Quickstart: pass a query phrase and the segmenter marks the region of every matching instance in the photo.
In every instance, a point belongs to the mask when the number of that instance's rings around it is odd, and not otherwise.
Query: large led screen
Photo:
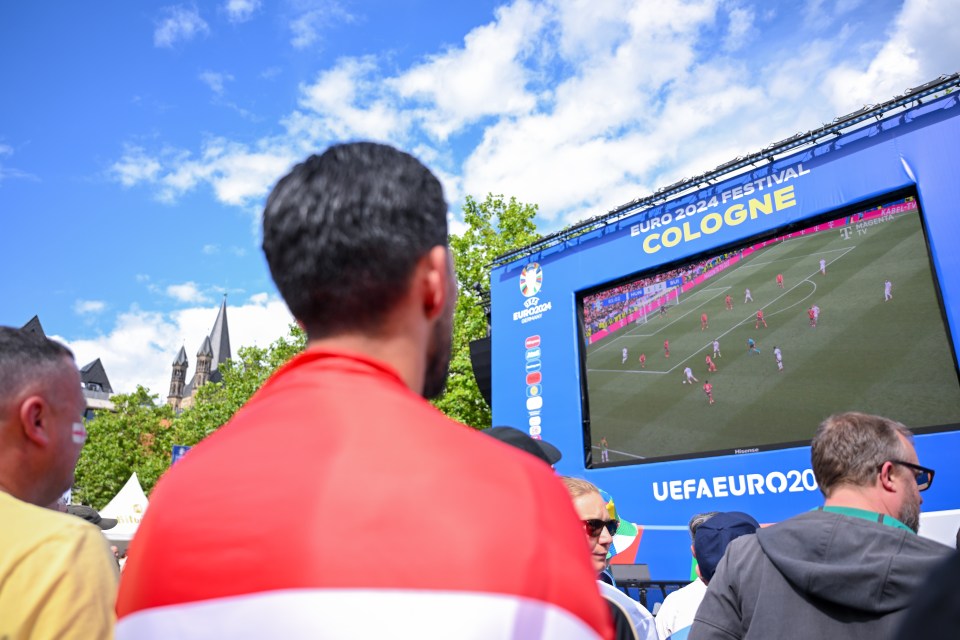
[[[920,433],[960,424],[960,388],[956,357],[946,326],[918,204],[910,195],[834,214],[769,237],[577,293],[584,428],[589,466],[615,465],[698,456],[744,453],[808,443],[812,426],[837,411],[858,410],[893,417]]]

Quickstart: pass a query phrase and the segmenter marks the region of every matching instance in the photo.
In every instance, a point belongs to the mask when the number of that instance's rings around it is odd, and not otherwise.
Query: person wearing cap
[[[91,639],[112,638],[117,572],[101,530],[78,518],[49,508],[73,483],[74,469],[86,436],[82,418],[85,407],[79,373],[71,352],[60,343],[10,327],[0,327],[0,638],[62,638]]]
[[[448,209],[439,180],[414,157],[381,143],[337,144],[295,166],[272,190],[263,213],[263,250],[278,290],[307,335],[307,348],[280,368],[230,421],[191,450],[158,481],[131,547],[117,601],[119,639],[396,637],[400,638],[601,638],[611,631],[609,613],[598,593],[577,518],[562,483],[544,463],[446,417],[427,401],[443,392],[448,370],[457,287],[447,228]],[[550,545],[531,532],[551,530]]]
[[[698,576],[689,584],[666,595],[657,613],[655,619],[659,637],[664,640],[677,630],[688,627],[693,623],[694,615],[701,602],[706,591],[706,584],[699,574],[699,565],[697,565]],[[707,512],[694,515],[689,522],[688,526],[691,538],[690,551],[696,557],[694,544],[697,529],[705,522],[719,512]]]
[[[111,529],[117,525],[118,520],[110,518],[103,518],[97,510],[92,507],[85,505],[66,505],[66,512],[75,516],[79,517],[96,526],[102,531]]]
[[[551,467],[561,460],[562,454],[555,446],[541,439],[536,439],[515,428],[507,426],[496,426],[484,431],[487,435],[528,453],[547,463]]]
[[[750,515],[737,511],[707,514],[696,527],[693,534],[693,555],[697,560],[697,577],[705,587],[709,585],[719,563],[729,544],[740,537],[756,533],[761,525]],[[688,622],[675,627],[669,632],[660,631],[659,619],[657,626],[661,638],[673,640],[685,640],[689,634],[694,617],[706,593],[706,587],[698,593],[700,598],[692,608],[687,610],[689,614]],[[663,613],[663,606],[657,616]]]
[[[598,577],[597,584],[603,598],[608,602],[613,618],[617,640],[659,640],[653,617],[647,609],[614,586],[599,578],[607,567],[607,561],[613,537],[619,526],[619,520],[612,517],[598,488],[587,480],[570,477],[562,477],[582,524],[594,569]]]
[[[850,412],[831,416],[821,424],[811,444],[812,469],[825,501],[823,506],[758,531],[756,535],[739,538],[729,545],[711,580],[689,636],[690,640],[745,638],[806,638],[868,640],[893,637],[911,601],[931,570],[950,552],[945,545],[918,536],[921,492],[932,484],[934,471],[920,465],[912,440],[912,434],[900,423],[878,416]]]

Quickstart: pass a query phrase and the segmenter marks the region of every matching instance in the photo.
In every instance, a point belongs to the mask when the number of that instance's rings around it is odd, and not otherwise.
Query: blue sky
[[[441,2],[432,0],[223,0],[191,3],[106,1],[102,2],[6,2],[0,8],[0,246],[10,268],[0,287],[0,324],[20,326],[37,313],[47,332],[72,346],[81,365],[100,356],[115,388],[127,392],[140,382],[165,397],[171,363],[182,344],[192,360],[225,292],[229,297],[232,345],[267,344],[284,332],[290,319],[271,282],[259,249],[258,216],[268,189],[293,163],[335,141],[363,138],[389,142],[414,153],[435,170],[445,187],[455,231],[465,194],[501,193],[540,205],[539,228],[550,232],[859,108],[891,98],[910,87],[960,69],[960,4],[954,0],[762,2],[739,0],[586,0]]]

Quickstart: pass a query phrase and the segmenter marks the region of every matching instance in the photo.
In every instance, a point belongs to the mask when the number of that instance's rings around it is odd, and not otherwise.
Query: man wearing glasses
[[[869,639],[891,637],[931,569],[950,551],[947,547],[918,535],[921,492],[931,486],[935,471],[920,466],[910,432],[901,424],[882,417],[857,413],[832,415],[820,425],[811,445],[812,468],[825,500],[823,506],[734,541],[728,547],[695,618],[689,640],[709,638],[830,638]]]

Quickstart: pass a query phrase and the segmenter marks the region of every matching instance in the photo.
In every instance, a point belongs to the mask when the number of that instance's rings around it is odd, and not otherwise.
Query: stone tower
[[[178,411],[191,407],[198,388],[208,382],[220,382],[222,377],[218,366],[231,358],[231,352],[227,319],[226,295],[225,295],[210,334],[204,338],[197,355],[197,363],[194,375],[187,383],[188,360],[183,346],[174,362],[169,396],[167,402]]]
[[[188,367],[188,359],[184,347],[182,346],[172,366],[172,371],[170,387],[167,402],[176,409],[180,407],[186,382],[186,374]]]
[[[211,364],[213,357],[213,351],[209,335],[204,340],[197,354],[197,362],[193,388],[198,388],[210,380]]]

